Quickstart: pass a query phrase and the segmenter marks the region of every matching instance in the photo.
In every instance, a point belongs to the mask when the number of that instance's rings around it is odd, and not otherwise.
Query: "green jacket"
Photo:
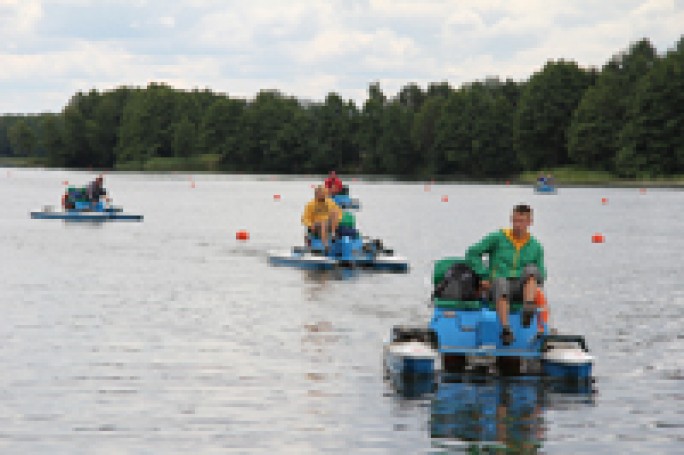
[[[491,233],[469,248],[466,253],[466,263],[481,277],[486,277],[493,279],[498,277],[519,278],[525,266],[529,264],[536,264],[543,279],[547,278],[544,263],[543,246],[531,235],[520,241],[514,239],[510,229],[503,229]],[[482,259],[483,254],[489,254],[489,271],[487,271]]]

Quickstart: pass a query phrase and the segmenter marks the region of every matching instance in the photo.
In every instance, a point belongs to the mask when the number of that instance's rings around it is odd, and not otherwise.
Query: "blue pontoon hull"
[[[545,185],[538,185],[534,188],[536,193],[545,194],[555,194],[557,191],[556,187],[552,185],[547,185],[543,184]]]
[[[369,269],[381,271],[402,272],[408,271],[409,267],[408,261],[403,258],[395,256],[390,256],[382,258],[362,257],[357,257],[351,258],[327,256],[321,253],[315,254],[313,253],[287,252],[279,253],[271,253],[269,256],[269,261],[272,265],[296,267],[309,270],[329,270],[337,268],[354,268]]]
[[[116,221],[143,221],[143,215],[137,215],[125,214],[116,210],[96,212],[90,211],[78,211],[56,212],[45,211],[31,212],[31,219],[47,219],[54,220],[95,222]]]

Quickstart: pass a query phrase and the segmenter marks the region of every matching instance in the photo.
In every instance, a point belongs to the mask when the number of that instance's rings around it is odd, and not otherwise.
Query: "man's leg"
[[[331,214],[329,218],[329,222],[331,227],[331,231],[334,238],[335,237],[337,230],[339,222],[339,220],[336,214]]]
[[[503,328],[501,336],[504,345],[510,344],[513,340],[513,335],[509,325],[509,302],[510,288],[508,280],[505,278],[497,278],[493,280],[493,291],[496,307],[497,315]]]
[[[324,248],[327,249],[328,247],[328,223],[326,222],[322,222],[319,224],[320,228],[320,238]]]

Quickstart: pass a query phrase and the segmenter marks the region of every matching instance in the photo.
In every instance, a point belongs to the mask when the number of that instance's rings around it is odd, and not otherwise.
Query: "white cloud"
[[[494,75],[524,79],[541,68],[548,59],[573,59],[582,65],[603,65],[611,56],[641,37],[649,37],[662,52],[681,37],[684,20],[684,3],[680,0],[625,0],[618,2],[539,0],[418,1],[404,0],[292,0],[287,2],[263,0],[180,0],[172,3],[155,0],[64,0],[60,1],[0,0],[0,108],[0,112],[58,111],[76,90],[107,89],[117,85],[145,85],[151,81],[165,82],[183,88],[206,87],[223,92],[251,97],[261,88],[277,89],[300,98],[319,99],[332,90],[361,104],[365,98],[368,83],[379,80],[387,96],[393,96],[404,84],[448,80],[453,86]]]
[[[41,19],[43,12],[40,0],[0,0],[0,36],[7,38],[13,35],[31,32],[34,28],[37,22]]]

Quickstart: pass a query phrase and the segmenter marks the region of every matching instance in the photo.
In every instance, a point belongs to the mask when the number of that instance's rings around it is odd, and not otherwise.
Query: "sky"
[[[332,91],[361,105],[367,96],[368,84],[378,82],[390,98],[410,82],[425,88],[431,82],[449,82],[453,87],[492,76],[522,81],[539,71],[548,60],[573,60],[582,66],[601,67],[609,58],[643,37],[648,38],[661,54],[673,47],[684,33],[684,0],[272,0],[0,0],[0,113],[60,112],[76,91],[108,90],[121,86],[145,86],[151,82],[163,82],[180,89],[205,89],[250,99],[261,89],[274,89],[303,100],[322,100]]]

